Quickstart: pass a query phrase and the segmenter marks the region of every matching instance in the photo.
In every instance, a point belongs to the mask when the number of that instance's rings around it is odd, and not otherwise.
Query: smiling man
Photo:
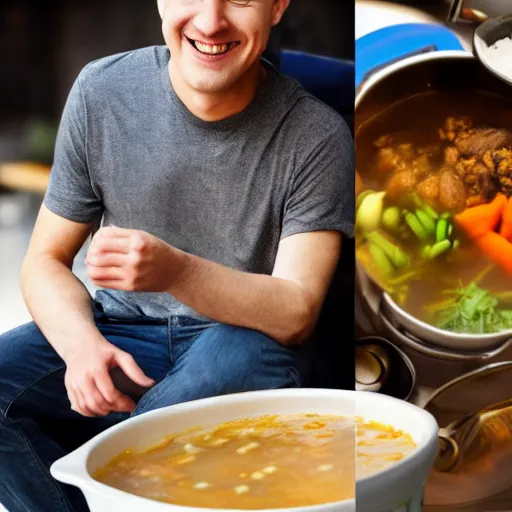
[[[290,0],[164,0],[159,4],[166,46],[145,48],[101,59],[86,66],[75,81],[61,119],[50,183],[22,270],[22,289],[34,321],[0,336],[0,500],[10,511],[55,512],[88,510],[79,490],[57,484],[50,476],[49,466],[75,444],[135,414],[186,401],[235,392],[306,385],[311,362],[312,334],[340,254],[342,234],[351,235],[354,181],[352,139],[342,118],[261,59],[272,26],[280,20]],[[93,300],[71,270],[73,259],[89,235],[95,231],[86,259],[89,276],[99,288]],[[59,427],[66,426],[66,437],[59,436]]]

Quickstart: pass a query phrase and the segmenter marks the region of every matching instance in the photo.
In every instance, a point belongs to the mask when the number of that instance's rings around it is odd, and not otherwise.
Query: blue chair
[[[331,58],[308,53],[288,50],[281,50],[279,56],[279,67],[281,72],[294,78],[309,92],[334,109],[344,117],[352,131],[353,124],[355,89],[354,87],[355,73],[354,61]]]
[[[343,254],[334,277],[317,326],[315,334],[317,348],[312,376],[307,386],[340,389],[354,389],[355,377],[355,344],[354,309],[355,305],[354,272],[355,244],[353,239],[345,239],[343,243]],[[309,92],[342,115],[353,133],[354,106],[355,90],[355,67],[354,62],[300,52],[287,50],[281,50],[278,55],[278,59],[270,59],[282,73],[295,78]]]

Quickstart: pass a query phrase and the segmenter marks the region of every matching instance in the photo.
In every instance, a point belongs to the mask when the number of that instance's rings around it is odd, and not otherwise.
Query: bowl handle
[[[457,353],[446,350],[433,348],[426,345],[416,338],[408,333],[406,334],[396,328],[384,314],[381,314],[381,320],[384,326],[392,335],[397,337],[402,343],[424,355],[434,358],[447,361],[462,362],[481,362],[493,358],[506,350],[512,343],[512,338],[508,339],[505,343],[492,350],[484,352],[466,353]]]
[[[79,449],[57,460],[51,465],[50,472],[53,477],[60,482],[80,487],[85,480],[90,478],[90,477],[85,466],[84,457],[80,456]]]
[[[388,65],[412,56],[433,51],[460,51],[465,50],[457,36],[449,29],[440,25],[415,23],[417,24],[401,24],[384,28],[365,35],[356,41],[356,86],[357,90],[373,74]]]

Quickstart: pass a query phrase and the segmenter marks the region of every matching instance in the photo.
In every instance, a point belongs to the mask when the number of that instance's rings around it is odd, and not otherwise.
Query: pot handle
[[[405,333],[395,327],[385,315],[381,314],[381,320],[384,326],[388,331],[405,345],[413,349],[422,354],[436,359],[440,359],[448,361],[467,363],[476,362],[481,362],[492,358],[504,352],[512,343],[512,338],[508,339],[506,342],[494,349],[486,352],[464,353],[457,353],[442,349],[428,346],[409,333]]]
[[[419,24],[403,24],[387,27],[367,34],[356,41],[356,89],[373,74],[388,65],[412,56],[433,51],[464,51],[463,46],[455,34],[443,25]]]

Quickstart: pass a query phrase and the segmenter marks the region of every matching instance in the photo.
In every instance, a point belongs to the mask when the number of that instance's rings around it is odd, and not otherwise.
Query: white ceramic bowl
[[[357,480],[356,487],[357,512],[421,512],[425,485],[438,450],[438,435],[439,427],[434,417],[424,410],[412,404],[388,396],[365,392],[349,392],[355,393],[356,409],[356,415],[362,417],[366,420],[370,420],[393,426],[394,428],[410,434],[416,444],[417,448],[411,455],[389,467],[385,470]]]
[[[357,484],[358,501],[357,512],[380,512],[409,501],[414,505],[421,498],[424,484],[433,461],[437,446],[437,424],[430,414],[417,407],[395,399],[372,393],[332,390],[308,389],[285,389],[229,395],[191,402],[150,412],[128,420],[99,435],[75,451],[54,463],[51,469],[52,474],[57,480],[79,487],[87,499],[91,512],[111,512],[116,509],[126,512],[220,512],[216,509],[185,507],[162,503],[132,495],[109,487],[94,480],[90,474],[126,449],[147,446],[169,434],[195,426],[208,426],[249,416],[258,416],[266,414],[298,414],[307,412],[351,416],[359,415],[365,418],[386,423],[409,432],[418,444],[418,449],[409,457],[388,470],[361,480]],[[302,508],[271,510],[266,512],[355,512],[355,499],[330,504]],[[419,506],[409,508],[409,512],[420,511]],[[242,512],[231,510],[222,512]]]

